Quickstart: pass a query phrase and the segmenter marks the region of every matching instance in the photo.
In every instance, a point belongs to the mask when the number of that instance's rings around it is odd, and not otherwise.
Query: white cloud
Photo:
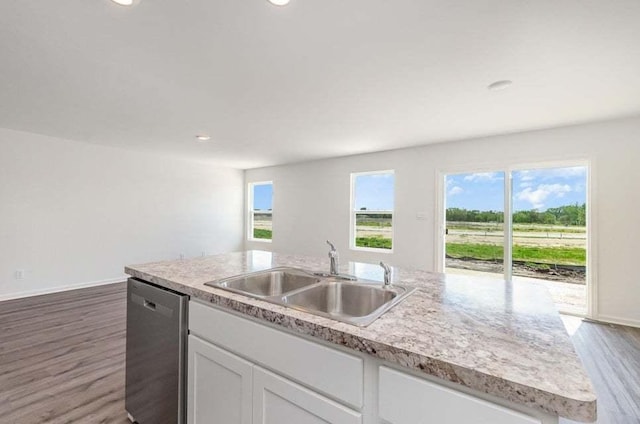
[[[557,178],[570,179],[568,178],[582,177],[586,175],[587,168],[583,166],[576,167],[556,168],[546,168],[530,170],[514,171],[521,181],[531,181],[535,179],[542,180],[548,180]]]
[[[571,186],[564,184],[543,184],[538,186],[536,190],[534,190],[530,187],[528,187],[518,193],[517,196],[518,200],[530,202],[534,209],[540,209],[544,208],[544,202],[550,195],[559,198],[572,191]]]
[[[480,181],[491,181],[502,180],[503,178],[500,173],[494,172],[484,172],[482,173],[475,173],[467,175],[464,178],[465,181],[469,181],[473,182]]]
[[[451,188],[448,193],[451,196],[453,196],[461,193],[464,192],[464,189],[458,186],[455,186]]]
[[[519,187],[525,188],[530,187],[534,186],[533,185],[533,183],[526,181],[528,182],[521,182],[519,183]]]
[[[521,171],[517,171],[516,170],[515,175],[519,177],[520,181],[527,182],[527,181],[531,181],[535,179],[535,177],[530,170],[523,170]]]

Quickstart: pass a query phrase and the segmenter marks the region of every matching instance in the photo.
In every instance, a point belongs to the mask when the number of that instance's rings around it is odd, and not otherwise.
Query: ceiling
[[[0,1],[0,127],[88,142],[198,159],[239,168],[250,168],[585,122],[640,114],[640,3],[636,0],[292,0],[287,7],[276,7],[264,0],[141,0],[132,8],[121,7],[108,0]],[[488,91],[488,84],[505,78],[515,82],[506,90]],[[196,142],[195,134],[211,134],[211,142]]]

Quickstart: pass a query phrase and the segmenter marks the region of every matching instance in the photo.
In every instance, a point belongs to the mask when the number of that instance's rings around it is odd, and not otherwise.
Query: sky
[[[540,211],[564,205],[586,203],[586,167],[568,167],[564,168],[552,168],[512,171],[513,189],[513,210],[518,211],[535,209]],[[501,172],[484,172],[482,173],[450,174],[446,178],[446,185],[447,189],[446,208],[456,207],[471,210],[487,210],[502,211],[504,207],[504,188],[505,174]]]
[[[253,203],[254,209],[264,210],[268,210],[273,208],[273,202],[272,204],[273,194],[273,185],[270,183],[267,184],[253,185],[254,194],[253,192]]]
[[[364,207],[368,210],[393,210],[394,206],[394,191],[395,177],[393,173],[383,173],[381,174],[372,174],[356,175],[354,183],[355,209],[359,210]]]

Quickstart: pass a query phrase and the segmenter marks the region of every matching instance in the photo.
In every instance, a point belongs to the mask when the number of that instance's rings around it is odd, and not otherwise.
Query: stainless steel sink
[[[390,288],[384,288],[367,284],[363,284],[344,282],[327,282],[282,297],[282,303],[295,309],[360,326],[366,326],[372,322],[411,293],[413,290],[409,291],[404,287],[395,285]]]
[[[353,284],[337,283],[316,286],[310,289],[283,297],[283,302],[303,308],[317,310],[327,314],[342,315],[357,317],[365,316],[369,314],[396,297],[398,293],[373,287]]]
[[[339,281],[333,276],[321,277],[311,272],[295,268],[279,267],[253,273],[241,275],[204,284],[209,286],[226,290],[317,315],[359,326],[367,326],[391,308],[399,303],[415,290],[396,285],[385,288],[378,282],[351,282]]]
[[[260,298],[265,297],[277,296],[303,288],[321,282],[320,278],[304,271],[294,268],[289,268],[281,267],[238,276],[211,283],[205,283],[208,285],[225,289],[242,294],[249,294]]]

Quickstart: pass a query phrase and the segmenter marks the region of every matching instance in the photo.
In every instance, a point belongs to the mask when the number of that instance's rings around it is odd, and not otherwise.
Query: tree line
[[[534,209],[525,211],[517,211],[513,213],[513,223],[548,224],[582,226],[586,226],[586,203],[581,205],[577,203],[573,205],[566,205],[555,208],[549,208],[544,211],[539,211]],[[473,222],[500,223],[504,222],[504,213],[500,211],[489,211],[469,210],[462,208],[448,208],[446,211],[446,220],[452,222]]]

